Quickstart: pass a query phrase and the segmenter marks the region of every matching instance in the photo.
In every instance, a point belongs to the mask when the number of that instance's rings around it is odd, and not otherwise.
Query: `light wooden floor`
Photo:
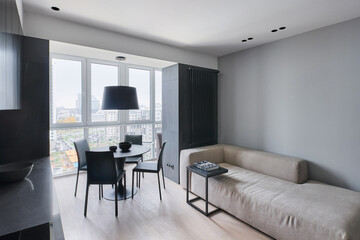
[[[77,198],[74,197],[74,188],[76,175],[55,178],[55,184],[64,232],[66,240],[75,240],[84,239],[88,240],[99,239],[137,239],[141,240],[154,239],[259,239],[272,239],[232,216],[222,211],[213,215],[209,219],[191,207],[186,202],[186,192],[182,187],[171,181],[166,179],[166,191],[162,187],[163,201],[159,200],[157,180],[156,174],[147,174],[141,183],[141,188],[132,201],[131,197],[125,201],[119,201],[119,216],[115,218],[114,211],[114,202],[103,199],[100,201],[98,198],[98,187],[94,185],[90,187],[87,217],[83,216],[86,179],[86,173],[80,174]],[[131,167],[127,169],[127,181],[129,187],[131,184]],[[104,192],[112,186],[104,186]]]

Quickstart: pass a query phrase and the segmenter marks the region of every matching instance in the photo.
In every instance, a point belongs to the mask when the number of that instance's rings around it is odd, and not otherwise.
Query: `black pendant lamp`
[[[122,110],[139,109],[136,89],[135,87],[121,86],[108,86],[104,88],[104,91],[102,105],[102,110]]]

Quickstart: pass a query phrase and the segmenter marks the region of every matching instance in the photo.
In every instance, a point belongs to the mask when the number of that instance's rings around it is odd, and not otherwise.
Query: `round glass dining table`
[[[115,163],[119,171],[124,170],[125,160],[128,157],[138,156],[146,153],[150,151],[150,148],[142,145],[139,145],[133,144],[129,151],[128,152],[124,152],[120,149],[118,148],[114,154]],[[131,187],[127,187],[122,184],[121,180],[118,185],[118,200],[123,200],[131,197]],[[115,201],[115,190],[113,189],[109,189],[104,193],[104,197],[105,199]],[[94,149],[94,151],[109,151],[109,147],[102,147]],[[126,195],[124,195],[124,187],[126,187]],[[134,194],[136,194],[137,190],[135,188],[134,190]]]

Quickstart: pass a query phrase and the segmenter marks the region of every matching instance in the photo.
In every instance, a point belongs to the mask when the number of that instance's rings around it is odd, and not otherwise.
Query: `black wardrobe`
[[[176,64],[162,70],[163,83],[162,87],[163,107],[163,123],[162,127],[163,139],[167,141],[163,162],[165,171],[165,176],[175,182],[179,183],[179,161],[180,151],[184,149],[205,146],[217,143],[217,102],[218,70],[204,68],[181,64]]]

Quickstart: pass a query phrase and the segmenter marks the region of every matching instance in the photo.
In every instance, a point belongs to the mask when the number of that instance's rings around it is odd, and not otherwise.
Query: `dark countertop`
[[[35,164],[29,176],[22,181],[8,184],[0,184],[0,236],[26,229],[32,227],[47,223],[49,222],[56,239],[64,239],[61,223],[60,215],[55,192],[54,190],[53,181],[49,158],[47,157],[31,161]]]

